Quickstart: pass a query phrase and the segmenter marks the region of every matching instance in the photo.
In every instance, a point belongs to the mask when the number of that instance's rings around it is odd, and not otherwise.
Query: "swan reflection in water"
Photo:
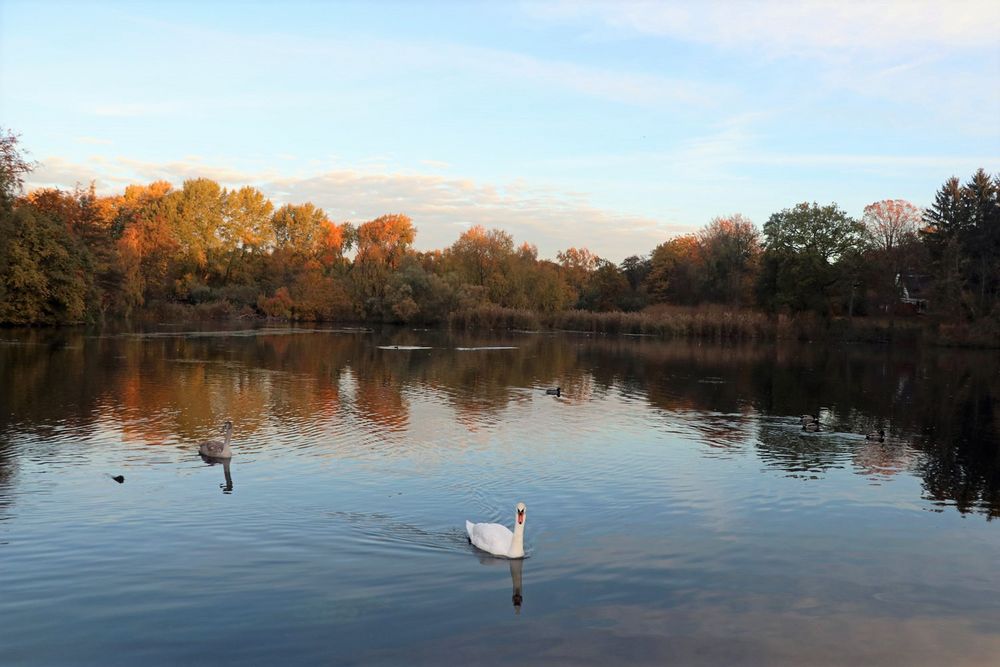
[[[227,458],[223,459],[213,457],[200,454],[200,456],[204,462],[210,465],[222,465],[224,474],[225,482],[224,484],[219,484],[224,494],[231,494],[234,487],[230,469],[231,459]]]
[[[498,558],[486,556],[480,556],[479,560],[482,565],[491,566],[498,566],[506,562],[509,564],[509,568],[512,585],[512,595],[511,599],[515,611],[515,615],[519,615],[523,601],[523,588],[522,581],[524,558],[512,559]]]

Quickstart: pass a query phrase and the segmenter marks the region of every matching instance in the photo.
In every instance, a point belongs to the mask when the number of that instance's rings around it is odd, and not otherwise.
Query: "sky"
[[[673,235],[694,231],[718,216],[742,212],[760,226],[774,213],[802,202],[834,203],[858,218],[867,203],[894,197],[927,206],[942,183],[952,174],[966,180],[978,167],[1000,174],[1000,1],[735,2],[280,2],[73,2],[0,0],[0,126],[13,130],[39,165],[27,185],[69,187],[94,180],[101,193],[119,192],[129,183],[209,177],[229,186],[254,185],[278,203],[312,201],[337,221],[363,222],[386,213],[405,213],[415,221],[417,249],[445,248],[472,224],[501,228],[552,258],[559,249],[584,246],[612,261],[647,252]]]

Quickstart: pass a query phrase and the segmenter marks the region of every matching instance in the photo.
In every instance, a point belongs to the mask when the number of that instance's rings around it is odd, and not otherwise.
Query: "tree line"
[[[23,192],[23,179],[35,166],[24,158],[15,134],[0,131],[0,324],[76,323],[162,312],[202,316],[261,316],[301,320],[356,320],[378,322],[443,322],[453,313],[489,306],[552,313],[574,309],[590,311],[640,311],[659,304],[690,306],[715,304],[785,313],[813,312],[825,317],[899,314],[902,296],[945,317],[968,321],[1000,319],[1000,180],[979,169],[964,185],[955,177],[948,179],[925,210],[901,199],[872,202],[857,220],[834,204],[802,203],[772,214],[760,230],[742,214],[717,217],[696,233],[670,238],[647,253],[630,256],[617,265],[584,248],[567,248],[552,260],[539,258],[536,246],[516,242],[506,231],[473,226],[445,249],[422,252],[412,248],[417,229],[406,214],[388,214],[360,224],[333,221],[313,203],[276,205],[254,187],[228,189],[206,178],[188,179],[178,188],[164,181],[126,187],[121,194],[100,197],[93,186]]]

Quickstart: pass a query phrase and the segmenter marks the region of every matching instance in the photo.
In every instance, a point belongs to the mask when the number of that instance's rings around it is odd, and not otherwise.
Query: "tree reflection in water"
[[[6,331],[0,353],[6,386],[0,394],[0,514],[13,502],[19,456],[17,434],[87,435],[115,424],[128,444],[147,446],[183,446],[202,438],[224,414],[233,418],[250,440],[274,419],[291,425],[305,438],[342,433],[346,423],[367,424],[371,437],[344,443],[332,455],[350,454],[399,441],[409,432],[432,427],[412,422],[410,396],[431,396],[470,432],[493,428],[511,407],[529,402],[541,388],[560,385],[570,406],[611,397],[663,413],[664,424],[702,442],[713,456],[754,447],[764,465],[802,476],[848,465],[861,475],[888,477],[905,470],[920,477],[927,498],[990,517],[1000,516],[1000,358],[993,352],[851,346],[828,348],[795,344],[733,346],[691,342],[537,335],[474,336],[392,329],[380,332],[296,332],[290,328],[241,331],[226,335],[184,334],[172,329],[152,335],[91,335],[78,330]],[[804,435],[798,425],[799,414],[820,412],[823,432]],[[886,442],[864,442],[863,434],[878,428],[886,429]],[[432,349],[379,349],[378,345],[423,345]],[[483,345],[507,345],[511,350],[458,350]]]

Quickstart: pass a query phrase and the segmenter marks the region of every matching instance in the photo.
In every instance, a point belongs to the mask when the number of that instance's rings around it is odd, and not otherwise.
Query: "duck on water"
[[[807,432],[818,432],[820,429],[820,424],[818,418],[815,416],[806,414],[801,416],[802,429]]]

